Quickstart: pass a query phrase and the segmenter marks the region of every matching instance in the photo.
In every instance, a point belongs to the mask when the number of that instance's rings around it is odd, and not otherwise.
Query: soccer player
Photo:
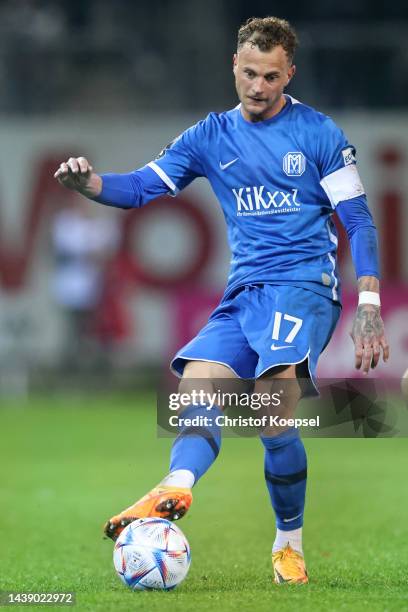
[[[315,371],[318,357],[329,341],[341,313],[336,259],[337,239],[332,217],[335,210],[348,234],[358,283],[359,299],[352,332],[356,368],[367,374],[379,361],[381,351],[386,362],[389,351],[380,314],[379,277],[376,232],[356,165],[355,149],[331,119],[283,92],[295,74],[294,56],[298,37],[289,23],[276,17],[252,18],[239,29],[237,50],[232,60],[239,105],[223,113],[212,113],[177,137],[155,160],[129,174],[96,174],[85,157],[71,158],[54,173],[60,183],[97,202],[124,208],[137,208],[165,193],[175,195],[199,176],[207,177],[224,211],[232,257],[226,290],[221,302],[197,336],[177,353],[172,363],[173,370],[182,377],[180,390],[190,390],[192,380],[203,379],[205,388],[213,389],[212,381],[234,377],[254,380],[254,393],[265,392],[278,379],[294,380],[295,388],[284,408],[286,416],[293,416],[302,393],[315,393]],[[308,579],[302,549],[302,531],[307,471],[305,449],[296,429],[271,428],[260,435],[265,451],[265,477],[278,528],[272,550],[275,583],[306,583]],[[181,427],[172,448],[169,474],[151,492],[107,522],[104,532],[114,540],[128,523],[140,517],[155,516],[176,520],[184,515],[192,501],[191,488],[215,461],[221,446],[220,428],[213,417],[209,426],[202,428]],[[182,415],[216,417],[222,408],[191,404]],[[310,389],[301,388],[300,380],[306,376]]]

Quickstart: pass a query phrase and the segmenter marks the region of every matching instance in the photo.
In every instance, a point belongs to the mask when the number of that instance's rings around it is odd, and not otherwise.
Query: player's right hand
[[[90,186],[90,181],[93,170],[93,168],[86,158],[82,157],[75,158],[71,156],[66,162],[62,162],[59,167],[54,176],[62,186],[72,190],[82,192]]]

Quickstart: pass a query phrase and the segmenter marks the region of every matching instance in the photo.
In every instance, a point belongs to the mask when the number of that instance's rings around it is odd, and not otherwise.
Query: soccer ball
[[[115,543],[113,558],[115,569],[121,581],[133,590],[150,590],[154,589],[167,590],[175,588],[187,575],[191,560],[190,548],[187,539],[179,528],[167,520],[159,518],[141,518],[130,523],[122,532]]]

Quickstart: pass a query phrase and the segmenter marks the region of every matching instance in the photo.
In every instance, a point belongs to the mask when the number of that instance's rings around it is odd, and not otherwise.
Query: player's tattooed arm
[[[91,198],[97,197],[100,193],[102,189],[102,180],[100,176],[93,172],[93,167],[86,158],[82,157],[75,158],[71,157],[65,162],[61,163],[54,176],[61,185],[69,189],[77,191],[86,197]]]
[[[363,304],[358,306],[354,320],[351,335],[355,345],[355,367],[362,370],[366,375],[369,371],[370,367],[375,368],[379,362],[381,351],[383,352],[383,360],[387,362],[389,355],[389,347],[385,336],[384,325],[380,313],[380,307],[370,304]],[[379,293],[379,282],[377,278],[372,276],[364,276],[359,278],[358,283],[358,287],[359,293],[363,291],[370,291]]]

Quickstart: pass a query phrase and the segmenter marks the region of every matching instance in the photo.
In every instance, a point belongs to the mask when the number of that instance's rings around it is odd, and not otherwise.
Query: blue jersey
[[[226,297],[240,286],[258,283],[285,284],[308,288],[337,301],[339,287],[336,262],[337,234],[331,217],[338,202],[362,196],[364,190],[355,165],[355,149],[348,142],[344,134],[330,118],[286,95],[286,104],[278,114],[268,120],[252,123],[245,120],[239,106],[224,113],[210,113],[207,118],[188,129],[164,150],[157,160],[148,164],[159,176],[173,195],[188,185],[195,177],[207,177],[222,208],[227,223],[228,239],[232,255]]]

